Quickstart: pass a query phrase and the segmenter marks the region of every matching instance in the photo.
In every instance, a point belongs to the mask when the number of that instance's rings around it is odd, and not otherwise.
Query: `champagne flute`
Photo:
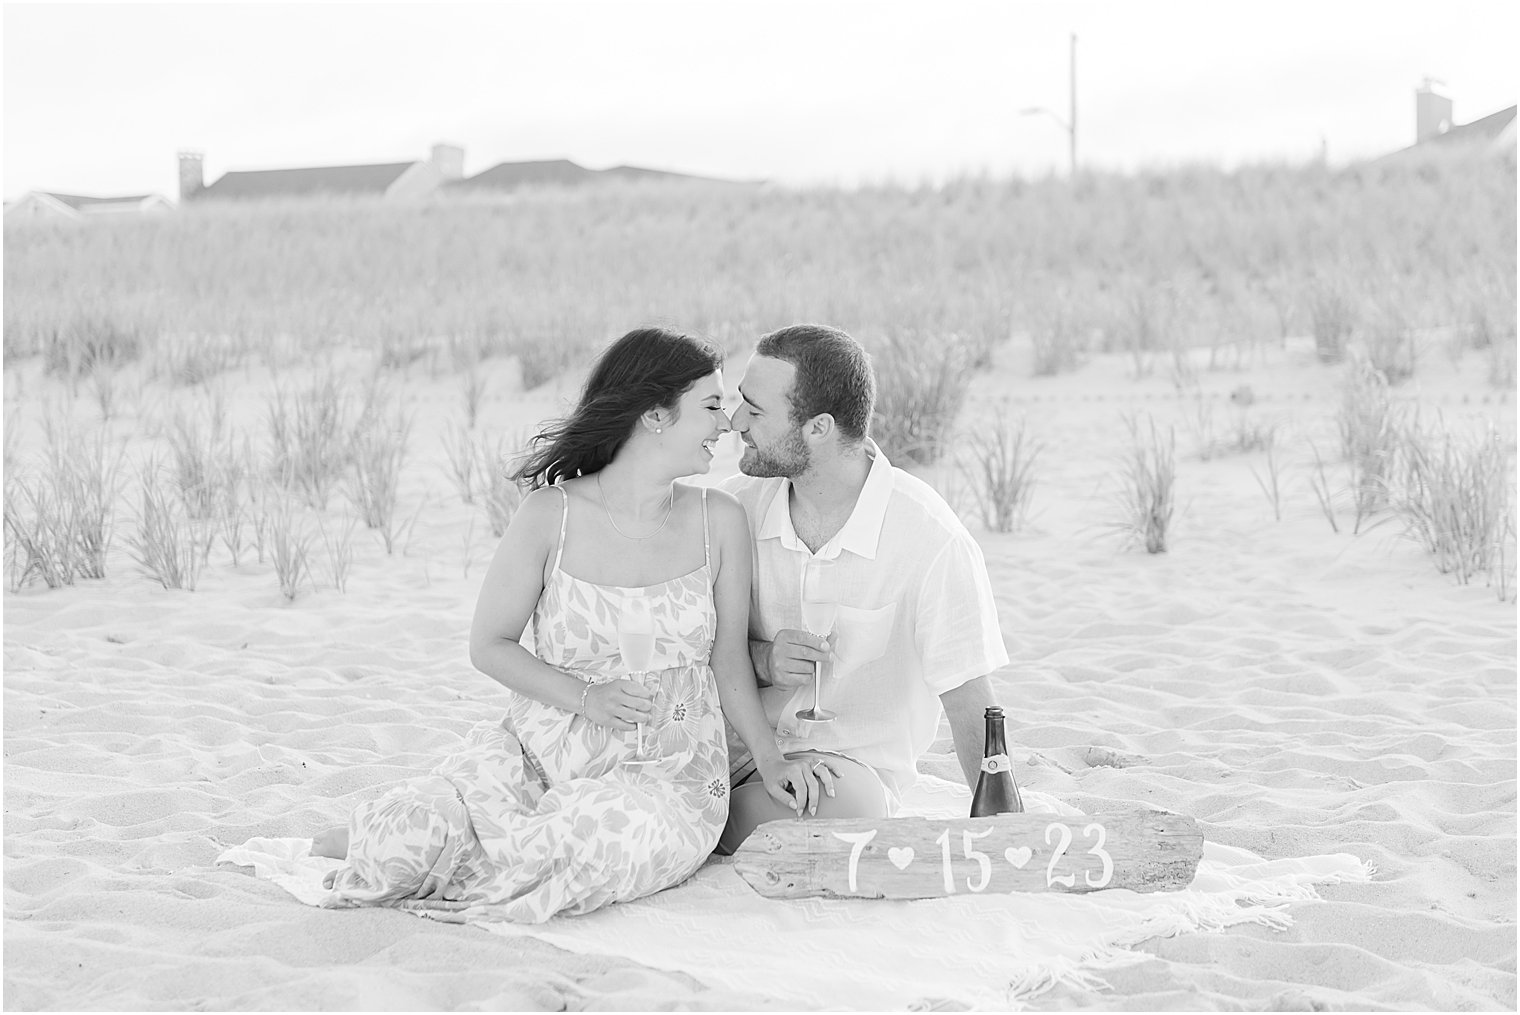
[[[801,611],[803,625],[811,634],[826,638],[834,629],[837,613],[837,594],[833,560],[813,559],[804,568],[802,584]],[[797,719],[809,723],[827,723],[837,719],[836,713],[823,709],[821,705],[821,682],[822,660],[815,663],[813,706],[796,712]]]
[[[654,628],[652,614],[647,598],[639,593],[625,598],[618,620],[618,644],[622,663],[630,678],[643,684],[651,665],[654,646]],[[644,740],[644,722],[636,724],[637,732],[636,749],[633,757],[624,762],[630,765],[643,765],[657,761],[658,757],[646,756]]]

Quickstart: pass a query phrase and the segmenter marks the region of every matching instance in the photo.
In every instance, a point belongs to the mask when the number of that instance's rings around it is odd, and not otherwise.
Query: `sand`
[[[1298,344],[1198,377],[1219,428],[1231,426],[1230,390],[1252,386],[1251,420],[1280,420],[1291,464],[1280,523],[1250,473],[1265,468],[1261,453],[1198,460],[1167,370],[1136,381],[1123,360],[1096,359],[1074,375],[1032,381],[1014,345],[975,383],[963,422],[976,427],[1003,398],[1044,443],[1031,524],[1017,535],[975,530],[985,551],[1013,664],[996,674],[1021,782],[1087,810],[1152,804],[1196,816],[1208,838],[1274,858],[1347,851],[1377,865],[1373,883],[1323,886],[1322,901],[1291,904],[1292,926],[1182,935],[1139,945],[1144,961],[1106,974],[1110,990],[1058,988],[1030,1002],[1035,1009],[1279,1008],[1512,1009],[1516,1006],[1515,607],[1486,585],[1457,586],[1389,525],[1357,537],[1330,532],[1301,468],[1310,435],[1330,448],[1338,376]],[[472,724],[500,712],[502,691],[469,667],[464,646],[475,592],[494,544],[479,508],[463,505],[443,469],[442,433],[464,413],[459,379],[418,365],[402,388],[417,419],[402,501],[418,519],[393,556],[361,528],[345,593],[326,586],[286,602],[268,565],[213,559],[196,592],[166,591],[136,573],[119,536],[108,579],[4,596],[5,1008],[766,1009],[773,998],[722,992],[690,977],[389,911],[328,911],[301,906],[276,885],[214,861],[222,849],[252,836],[305,836],[343,820],[351,807],[455,747]],[[1180,515],[1168,554],[1121,549],[1107,529],[1124,411],[1178,425]],[[1513,435],[1514,399],[1483,384],[1480,363],[1434,358],[1397,397],[1442,413],[1452,428],[1493,424]],[[43,415],[97,426],[99,412],[86,393],[74,401],[32,363],[7,368],[6,411],[16,415],[21,462],[41,448]],[[556,413],[575,389],[575,377],[525,395],[505,362],[492,365],[480,426],[506,431]],[[152,421],[205,396],[124,378],[123,415],[108,426],[134,459],[151,446]],[[232,419],[260,436],[269,374],[252,366],[225,379]],[[922,770],[952,778],[956,766],[943,736]],[[942,469],[928,475],[964,505],[962,484]],[[734,472],[735,450],[725,446],[713,478]]]

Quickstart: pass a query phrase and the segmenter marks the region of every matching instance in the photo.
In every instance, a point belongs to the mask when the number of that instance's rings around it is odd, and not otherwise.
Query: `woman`
[[[430,773],[356,809],[347,828],[317,838],[312,852],[348,861],[330,878],[334,905],[395,904],[411,898],[468,910],[466,916],[533,923],[651,894],[689,877],[710,854],[724,825],[729,797],[724,715],[759,759],[766,790],[799,815],[820,789],[805,763],[783,760],[761,709],[746,645],[752,547],[743,510],[730,495],[676,482],[677,478],[709,471],[715,442],[728,430],[719,353],[705,343],[664,330],[632,331],[611,345],[594,366],[573,415],[534,438],[535,449],[513,477],[532,487],[503,537],[480,592],[471,632],[471,663],[512,692],[505,721],[476,726],[462,750]],[[652,619],[654,651],[643,680],[627,672],[619,653],[619,619],[642,599]],[[519,643],[531,618],[534,651]]]

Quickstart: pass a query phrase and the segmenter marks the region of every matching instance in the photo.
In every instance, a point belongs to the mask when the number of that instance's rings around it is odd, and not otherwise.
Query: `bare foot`
[[[346,827],[337,827],[319,834],[313,838],[309,855],[327,857],[337,859],[346,859],[348,852],[348,831]]]

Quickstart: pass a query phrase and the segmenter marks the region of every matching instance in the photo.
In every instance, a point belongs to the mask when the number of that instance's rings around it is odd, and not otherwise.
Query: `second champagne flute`
[[[651,610],[647,599],[640,593],[625,598],[618,620],[618,643],[621,660],[629,678],[643,684],[651,665],[654,647],[654,628]],[[623,763],[630,765],[644,765],[657,761],[658,757],[646,755],[644,740],[644,723],[637,723],[637,737],[635,755]]]
[[[815,559],[808,562],[803,573],[801,596],[801,613],[803,625],[812,634],[825,638],[832,632],[836,621],[838,603],[835,585],[834,561]],[[837,719],[837,714],[821,707],[821,674],[823,662],[815,662],[813,707],[797,711],[796,717],[803,722],[826,723]]]

